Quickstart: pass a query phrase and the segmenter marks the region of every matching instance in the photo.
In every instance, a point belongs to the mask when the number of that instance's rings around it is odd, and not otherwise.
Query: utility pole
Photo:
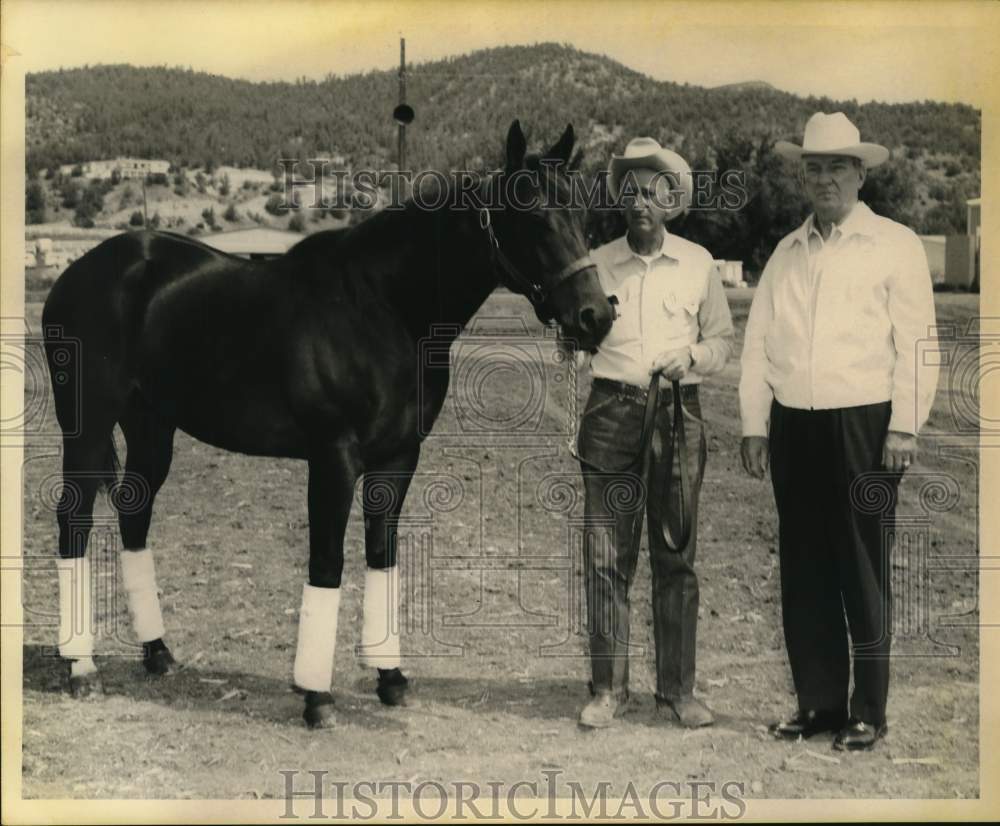
[[[399,93],[399,99],[398,103],[400,107],[406,105],[406,79],[405,56],[405,38],[400,38],[400,45]],[[401,172],[405,169],[405,137],[406,123],[402,120],[397,119],[398,125],[398,167]]]
[[[406,102],[406,75],[405,52],[405,38],[400,38],[399,96],[398,103],[393,112],[393,117],[398,126],[397,160],[398,170],[402,178],[406,170],[406,155],[405,138],[406,126],[414,120],[414,110]],[[401,194],[405,199],[408,195],[408,184],[401,181]]]

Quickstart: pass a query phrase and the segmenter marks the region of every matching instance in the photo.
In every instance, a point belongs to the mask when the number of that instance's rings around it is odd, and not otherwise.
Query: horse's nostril
[[[596,326],[595,317],[595,310],[591,307],[584,307],[579,314],[579,324],[582,331],[589,333],[593,332]]]

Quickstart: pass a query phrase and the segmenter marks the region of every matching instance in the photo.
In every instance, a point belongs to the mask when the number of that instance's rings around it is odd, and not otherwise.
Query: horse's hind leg
[[[419,448],[415,448],[374,470],[366,472],[363,484],[363,503],[365,515],[366,571],[363,612],[362,643],[359,652],[363,662],[378,669],[377,696],[386,705],[404,705],[409,682],[400,669],[399,616],[399,571],[397,563],[397,530],[398,518],[418,460]]]
[[[155,497],[166,478],[170,468],[175,428],[148,410],[137,395],[132,395],[120,423],[127,443],[126,473],[116,497],[123,547],[120,558],[123,584],[127,595],[133,628],[143,648],[143,662],[148,673],[158,675],[168,673],[175,664],[175,660],[163,640],[164,630],[156,580],[154,558],[147,541]]]
[[[76,698],[104,690],[93,659],[95,634],[92,598],[93,582],[90,561],[85,554],[93,524],[93,510],[97,492],[102,484],[112,487],[116,473],[112,436],[113,422],[100,431],[100,437],[94,437],[95,429],[89,430],[86,440],[81,435],[64,439],[63,468],[63,486],[57,513],[59,558],[57,562],[60,612],[59,653],[70,665],[70,691]]]

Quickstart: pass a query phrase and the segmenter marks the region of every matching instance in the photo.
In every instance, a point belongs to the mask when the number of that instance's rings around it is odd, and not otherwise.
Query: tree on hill
[[[94,219],[102,211],[104,204],[103,197],[107,188],[101,181],[94,179],[82,192],[74,214],[73,223],[77,226],[90,228],[95,225]]]
[[[28,183],[26,191],[25,204],[25,220],[27,224],[33,224],[44,223],[46,219],[46,203],[44,187],[37,181],[33,180]]]

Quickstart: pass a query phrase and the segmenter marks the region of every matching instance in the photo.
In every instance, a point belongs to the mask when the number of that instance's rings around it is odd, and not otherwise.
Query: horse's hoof
[[[376,690],[377,695],[382,703],[388,706],[405,706],[409,682],[398,668],[397,668],[385,671],[380,670]]]
[[[143,664],[148,674],[155,676],[162,676],[177,670],[178,666],[170,651],[160,639],[144,644],[144,651]]]
[[[69,687],[70,693],[73,698],[80,699],[103,694],[104,690],[103,682],[99,672],[98,671],[78,676],[71,676],[69,680]]]
[[[336,721],[334,710],[334,702],[331,692],[321,692],[307,691],[303,716],[306,726],[311,729],[322,728],[330,728],[334,726]]]

